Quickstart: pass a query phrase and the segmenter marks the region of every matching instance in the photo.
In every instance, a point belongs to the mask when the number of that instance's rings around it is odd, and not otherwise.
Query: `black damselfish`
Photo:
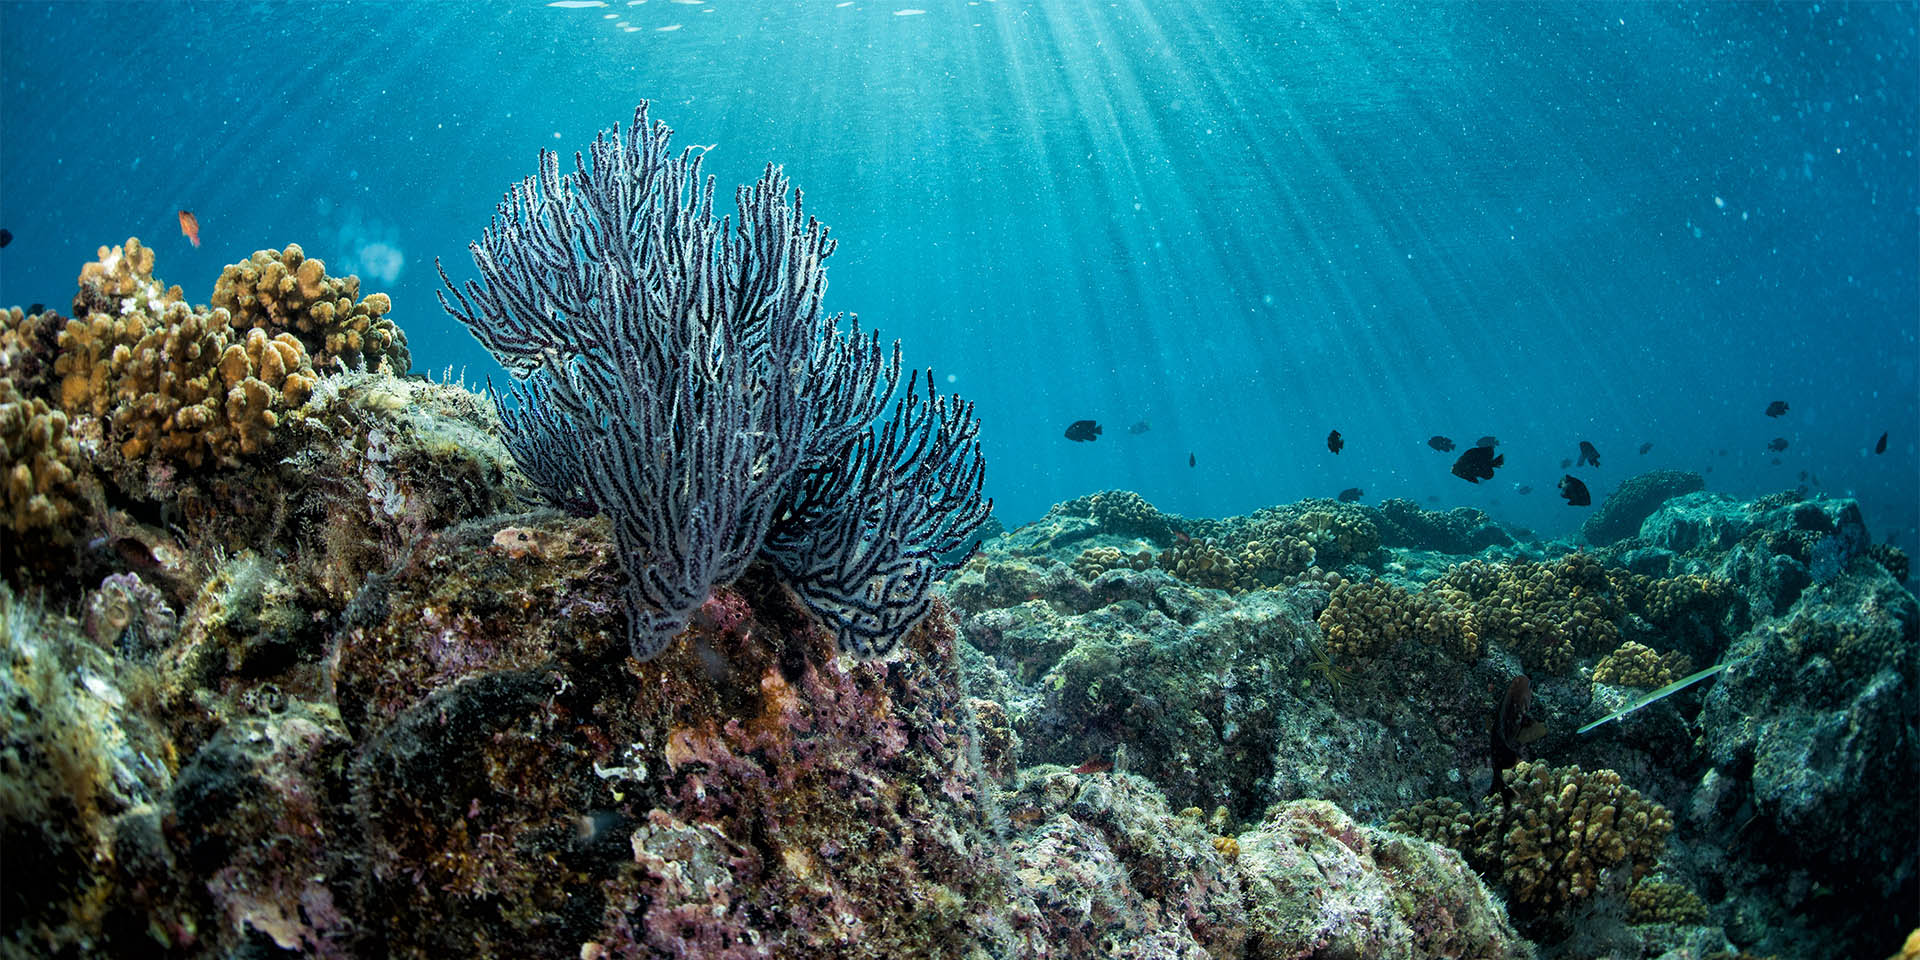
[[[1582,440],[1579,444],[1580,455],[1576,465],[1582,466],[1589,465],[1596,467],[1600,466],[1600,455],[1596,449],[1590,442]]]
[[[1584,483],[1571,475],[1565,475],[1559,483],[1559,488],[1563,497],[1571,506],[1591,506],[1590,492]]]
[[[1101,427],[1093,420],[1081,420],[1073,422],[1067,429],[1064,435],[1067,439],[1077,442],[1092,442],[1103,432]]]
[[[1455,444],[1453,440],[1447,437],[1439,435],[1434,435],[1426,442],[1430,447],[1441,452],[1450,452],[1455,448]]]
[[[1452,474],[1473,483],[1477,483],[1483,479],[1491,479],[1495,468],[1502,466],[1504,461],[1504,455],[1495,455],[1491,446],[1476,446],[1466,451],[1456,460],[1451,469]]]
[[[1788,411],[1789,407],[1786,401],[1776,400],[1769,403],[1765,411],[1765,416],[1778,418],[1783,415]]]
[[[1358,501],[1364,495],[1364,491],[1360,488],[1348,488],[1340,492],[1337,497],[1340,502],[1347,503],[1352,503]]]
[[[1884,454],[1887,446],[1888,436],[1888,432],[1883,432],[1874,448],[1874,454]]]
[[[1335,454],[1339,454],[1344,446],[1344,440],[1338,430],[1332,430],[1328,435],[1326,443],[1329,450]]]

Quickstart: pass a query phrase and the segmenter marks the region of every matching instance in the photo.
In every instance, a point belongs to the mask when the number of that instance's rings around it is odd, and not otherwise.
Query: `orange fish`
[[[199,226],[196,216],[190,211],[182,209],[178,213],[179,224],[183,235],[187,237],[195,248],[200,247]]]

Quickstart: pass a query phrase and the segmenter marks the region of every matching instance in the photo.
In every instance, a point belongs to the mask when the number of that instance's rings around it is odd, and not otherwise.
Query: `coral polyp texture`
[[[22,397],[10,378],[0,377],[0,473],[7,528],[11,534],[0,556],[11,562],[25,537],[71,540],[70,525],[84,502],[79,480],[85,467],[78,444],[71,435],[65,412],[50,408],[43,399]]]
[[[1496,878],[1511,900],[1535,914],[1550,914],[1597,895],[1608,871],[1621,870],[1627,879],[1638,880],[1654,870],[1674,822],[1668,811],[1628,785],[1612,770],[1585,771],[1578,767],[1557,768],[1524,760],[1505,775],[1514,792],[1510,798],[1490,798],[1482,809],[1471,812],[1453,800],[1422,804],[1397,813],[1389,821],[1390,828],[1456,847],[1483,875]]]
[[[109,438],[126,460],[166,459],[194,467],[210,462],[233,466],[243,456],[263,453],[287,412],[300,407],[312,392],[316,376],[300,341],[285,333],[270,337],[260,328],[236,328],[226,309],[196,312],[180,298],[178,287],[163,290],[152,275],[153,253],[131,238],[124,248],[105,249],[83,272],[76,307],[86,304],[88,312],[69,321],[57,340],[58,399],[67,412],[105,418]]]
[[[283,251],[258,250],[246,260],[224,268],[216,284],[210,305],[229,312],[236,329],[256,328],[299,338],[313,358],[313,366],[324,372],[364,370],[405,374],[411,362],[405,334],[386,315],[393,309],[389,295],[375,292],[361,299],[359,277],[329,277],[322,259],[307,256],[298,244],[289,244]]]

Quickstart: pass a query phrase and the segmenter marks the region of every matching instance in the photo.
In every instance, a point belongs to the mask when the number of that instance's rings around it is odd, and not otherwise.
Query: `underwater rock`
[[[1444,511],[1428,510],[1413,501],[1396,498],[1383,501],[1378,508],[1382,546],[1401,547],[1459,555],[1477,554],[1490,547],[1515,545],[1515,538],[1483,512],[1469,507],[1459,507]]]
[[[1582,534],[1587,541],[1597,546],[1606,546],[1640,534],[1642,523],[1664,503],[1672,498],[1700,491],[1705,488],[1705,479],[1698,474],[1686,471],[1660,470],[1637,475],[1623,482],[1582,525]]]

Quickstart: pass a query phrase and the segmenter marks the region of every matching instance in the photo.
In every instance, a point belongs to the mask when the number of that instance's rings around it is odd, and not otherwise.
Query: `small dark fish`
[[[1347,503],[1352,503],[1358,501],[1364,495],[1364,491],[1360,488],[1348,488],[1340,492],[1337,497],[1340,502]]]
[[[31,315],[43,313],[46,309],[44,303],[34,303],[29,306],[28,314]]]
[[[1450,452],[1455,449],[1455,442],[1446,436],[1434,435],[1426,442],[1430,447],[1440,452]]]
[[[1564,470],[1569,469],[1573,466],[1573,461],[1569,458],[1563,458],[1560,462],[1560,468]]]
[[[1600,456],[1596,448],[1590,442],[1582,440],[1579,444],[1580,455],[1576,465],[1582,466],[1589,465],[1596,467],[1600,466]]]
[[[1137,435],[1147,433],[1151,428],[1150,423],[1144,419],[1130,426],[1128,429],[1129,435]]]
[[[1495,437],[1490,435],[1479,438],[1476,442],[1476,447],[1487,448],[1492,448],[1498,446],[1499,440]]]
[[[1590,492],[1584,483],[1571,475],[1565,475],[1559,483],[1561,494],[1571,506],[1591,506]]]
[[[1874,454],[1884,454],[1887,446],[1888,433],[1883,432],[1874,448]]]
[[[1511,800],[1518,792],[1504,781],[1504,773],[1519,762],[1519,748],[1540,739],[1547,733],[1544,724],[1531,715],[1532,698],[1529,679],[1524,675],[1515,675],[1507,690],[1497,703],[1491,726],[1490,748],[1493,776],[1488,795],[1499,794]]]
[[[1067,429],[1064,435],[1067,439],[1077,442],[1094,442],[1103,431],[1101,427],[1093,420],[1081,420],[1073,422]]]
[[[1438,503],[1440,498],[1436,495],[1429,495],[1425,498],[1426,502],[1433,503]]]
[[[1195,467],[1197,464],[1196,456],[1190,452],[1189,459],[1189,464],[1190,468]]]
[[[1780,457],[1775,457],[1771,459],[1770,464],[1776,466],[1781,465],[1782,461]]]
[[[1788,448],[1789,442],[1784,438],[1776,437],[1765,446],[1767,451],[1776,453],[1781,452]]]
[[[1642,444],[1639,450],[1639,454],[1644,456],[1650,452],[1653,447],[1653,442],[1647,442]]]
[[[1766,408],[1765,415],[1769,417],[1779,417],[1785,414],[1789,409],[1789,405],[1784,401],[1777,400],[1771,402]]]
[[[0,228],[0,247],[4,247],[8,245],[12,242],[13,236],[10,230]]]
[[[1804,483],[1808,480],[1808,473],[1805,469],[1798,472],[1798,480]]]
[[[1709,465],[1703,468],[1703,473],[1709,473],[1713,472],[1713,465]]]
[[[1344,440],[1338,430],[1332,430],[1328,435],[1326,442],[1328,449],[1335,454],[1339,454],[1344,446]]]
[[[1495,456],[1492,447],[1476,446],[1463,453],[1452,466],[1451,474],[1476,484],[1483,479],[1491,479],[1495,468],[1503,465],[1504,455]]]
[[[1515,492],[1520,495],[1527,495],[1531,493],[1533,488],[1529,485],[1523,485],[1525,484],[1516,486]]]

